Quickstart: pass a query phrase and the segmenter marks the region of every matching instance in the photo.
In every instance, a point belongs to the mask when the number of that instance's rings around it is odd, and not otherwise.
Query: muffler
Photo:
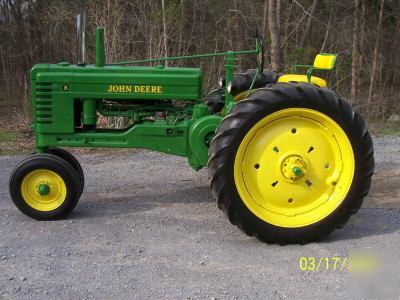
[[[83,66],[87,64],[87,63],[86,40],[85,42],[86,36],[85,32],[86,30],[86,11],[83,9],[79,15],[77,17],[77,29],[78,47],[77,60],[77,64]]]

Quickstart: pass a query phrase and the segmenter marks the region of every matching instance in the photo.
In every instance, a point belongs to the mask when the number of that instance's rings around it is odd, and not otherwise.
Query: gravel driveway
[[[400,249],[400,137],[383,137],[374,139],[377,165],[372,190],[363,207],[342,230],[335,232],[328,240],[303,246],[295,245],[282,246],[265,244],[246,236],[233,226],[217,208],[208,189],[207,169],[196,172],[190,169],[185,159],[147,151],[117,151],[106,154],[93,153],[77,155],[83,166],[86,177],[86,188],[77,207],[68,219],[54,222],[38,222],[24,216],[13,206],[8,193],[8,180],[10,172],[21,158],[20,156],[0,156],[0,298],[36,299],[135,298],[203,299],[284,298],[297,299],[322,298],[326,299],[350,297],[349,289],[351,275],[345,270],[322,269],[317,271],[300,271],[299,262],[301,257],[323,258],[337,256],[343,259],[354,249]]]

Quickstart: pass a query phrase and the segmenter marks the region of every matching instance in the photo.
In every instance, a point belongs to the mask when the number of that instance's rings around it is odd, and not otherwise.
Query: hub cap
[[[283,227],[299,227],[312,224],[326,217],[339,206],[346,196],[352,183],[354,171],[354,156],[351,144],[345,133],[337,123],[325,114],[312,109],[296,108],[292,108],[279,111],[267,116],[256,124],[246,135],[242,141],[237,152],[234,164],[234,178],[237,189],[242,200],[252,213],[261,219],[271,224]]]
[[[50,185],[49,187],[48,183],[40,183],[38,187],[38,192],[41,196],[45,196],[49,194],[50,190]]]
[[[281,165],[281,172],[283,176],[286,180],[293,181],[297,180],[304,176],[306,172],[306,166],[305,159],[303,158],[299,155],[289,155],[288,157],[284,159]]]
[[[26,175],[21,184],[21,194],[26,203],[33,208],[40,211],[50,211],[55,209],[62,205],[66,197],[66,185],[62,178],[55,172],[45,169],[39,169],[30,172]]]

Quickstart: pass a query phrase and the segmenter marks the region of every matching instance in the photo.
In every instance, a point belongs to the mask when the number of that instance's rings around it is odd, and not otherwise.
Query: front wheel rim
[[[278,226],[292,228],[306,226],[317,222],[327,217],[343,202],[352,184],[355,166],[353,150],[350,141],[341,127],[330,117],[316,110],[303,108],[288,108],[271,114],[263,118],[250,129],[241,142],[237,151],[234,163],[234,178],[236,187],[243,202],[250,211],[263,221]]]
[[[66,198],[67,190],[65,182],[58,174],[53,171],[45,169],[38,169],[30,172],[23,178],[21,185],[21,194],[24,201],[32,208],[38,211],[43,211],[43,212],[55,210],[63,204]]]

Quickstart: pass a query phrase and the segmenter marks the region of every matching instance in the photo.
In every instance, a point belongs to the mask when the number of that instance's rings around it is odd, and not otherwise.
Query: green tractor
[[[348,102],[326,87],[326,81],[312,75],[313,70],[328,70],[334,67],[336,55],[318,54],[313,66],[294,66],[308,68],[307,75],[288,74],[284,75],[263,69],[263,40],[257,36],[255,49],[189,56],[119,62],[106,64],[104,58],[103,28],[96,28],[95,64],[87,64],[84,42],[84,28],[80,27],[80,57],[78,63],[36,64],[30,72],[36,151],[21,161],[11,173],[9,188],[13,203],[27,216],[40,220],[49,220],[63,218],[76,206],[84,188],[84,174],[78,161],[64,147],[144,148],[188,158],[189,165],[195,170],[208,166],[210,188],[219,208],[227,215],[230,221],[248,235],[256,237],[262,241],[282,244],[291,243],[304,243],[324,237],[337,228],[341,228],[360,207],[369,190],[374,169],[373,144],[364,122]],[[165,67],[158,62],[210,57],[225,57],[225,76],[221,78],[216,89],[202,99],[202,71],[197,68]],[[239,55],[257,55],[258,67],[235,74],[235,62]],[[123,129],[106,128],[98,123],[99,116],[122,117],[128,121]],[[84,19],[78,17],[78,25],[84,24]],[[152,62],[156,66],[138,66]]]

